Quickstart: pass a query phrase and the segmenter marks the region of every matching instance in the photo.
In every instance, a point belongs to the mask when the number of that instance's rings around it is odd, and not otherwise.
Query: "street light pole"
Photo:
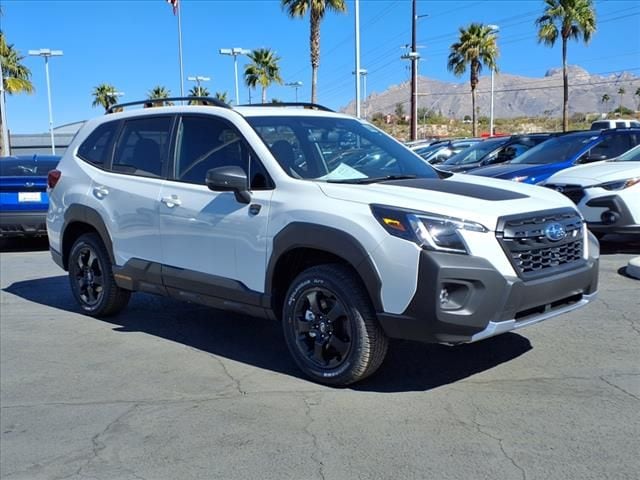
[[[493,136],[494,132],[494,78],[495,68],[491,68],[491,84],[490,107],[490,123],[489,136]],[[496,25],[488,25],[489,28],[494,35],[499,31],[499,27]]]
[[[290,82],[285,84],[285,86],[287,86],[294,87],[295,91],[295,101],[297,104],[298,100],[298,88],[302,86],[304,82],[300,81],[295,81],[297,82]]]
[[[355,111],[357,119],[361,117],[361,110],[360,71],[360,37],[359,14],[359,0],[355,0],[354,6],[355,18],[355,74],[356,72],[355,79],[356,79],[355,86],[355,99],[356,105]]]
[[[49,120],[49,127],[52,155],[55,155],[55,144],[53,128],[52,106],[51,97],[50,79],[49,70],[49,58],[53,56],[62,56],[63,52],[60,50],[41,49],[39,50],[29,50],[28,53],[31,56],[40,56],[44,58],[45,64],[45,68],[47,89]]]
[[[238,71],[237,62],[237,55],[246,55],[250,53],[250,50],[237,47],[234,48],[223,48],[219,49],[219,54],[233,56],[234,58],[234,67],[235,89],[236,105],[240,105],[239,94]]]

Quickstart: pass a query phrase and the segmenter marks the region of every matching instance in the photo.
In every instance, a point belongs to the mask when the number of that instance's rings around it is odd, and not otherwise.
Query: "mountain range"
[[[494,112],[496,118],[533,117],[558,117],[562,115],[562,68],[555,68],[547,71],[543,78],[519,76],[506,73],[496,73],[494,79]],[[613,110],[620,105],[621,98],[617,91],[624,87],[625,93],[622,97],[622,105],[634,111],[639,109],[640,98],[635,94],[640,85],[640,77],[627,72],[608,75],[591,74],[579,66],[569,66],[569,113],[600,113]],[[460,119],[467,115],[471,115],[471,102],[470,87],[467,74],[466,81],[458,83],[448,83],[420,76],[418,80],[419,108],[427,108],[446,116]],[[369,119],[374,113],[393,114],[398,103],[402,103],[406,114],[409,114],[410,81],[396,85],[392,85],[384,91],[371,93],[362,104],[363,111]],[[476,92],[476,102],[480,116],[489,116],[490,104],[490,75],[481,76]],[[355,100],[340,110],[347,113],[355,114]],[[610,98],[608,102],[602,103],[603,94],[608,94]]]

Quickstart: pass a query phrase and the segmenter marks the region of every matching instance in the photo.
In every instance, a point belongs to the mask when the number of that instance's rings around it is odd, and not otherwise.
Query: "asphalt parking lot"
[[[623,275],[628,260],[640,253],[640,243],[621,236],[603,244],[599,299],[586,308],[520,331],[471,345],[450,347],[393,341],[385,364],[375,376],[349,389],[330,389],[302,379],[289,357],[277,324],[138,293],[123,314],[104,321],[81,315],[72,298],[65,273],[52,263],[44,242],[31,242],[0,252],[0,477],[8,479],[605,479],[638,479],[640,464],[640,282]]]

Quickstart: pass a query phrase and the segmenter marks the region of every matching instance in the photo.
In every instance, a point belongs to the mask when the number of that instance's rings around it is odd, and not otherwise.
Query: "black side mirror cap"
[[[208,170],[206,177],[206,184],[209,189],[213,191],[233,191],[238,202],[247,204],[250,203],[251,196],[247,186],[248,185],[247,174],[241,167],[235,166],[225,166]]]
[[[588,155],[581,157],[578,163],[590,163],[605,160],[608,158],[606,155],[598,154],[594,155]]]

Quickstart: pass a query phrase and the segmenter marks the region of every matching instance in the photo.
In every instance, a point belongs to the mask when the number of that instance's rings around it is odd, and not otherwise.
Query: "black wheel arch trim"
[[[64,224],[61,232],[62,252],[62,259],[65,270],[68,266],[68,253],[71,249],[71,245],[65,245],[65,237],[68,227],[75,223],[83,223],[93,228],[99,235],[106,249],[112,264],[115,265],[115,260],[112,241],[103,219],[95,209],[84,205],[75,204],[69,206],[66,210],[64,216]]]
[[[275,274],[280,259],[290,251],[300,248],[309,248],[322,251],[343,259],[356,271],[362,281],[377,312],[383,311],[381,297],[381,281],[378,273],[366,250],[358,240],[344,231],[323,225],[304,222],[292,222],[280,231],[273,239],[273,249],[267,267],[265,283],[265,295],[274,301],[278,292],[274,292]]]

